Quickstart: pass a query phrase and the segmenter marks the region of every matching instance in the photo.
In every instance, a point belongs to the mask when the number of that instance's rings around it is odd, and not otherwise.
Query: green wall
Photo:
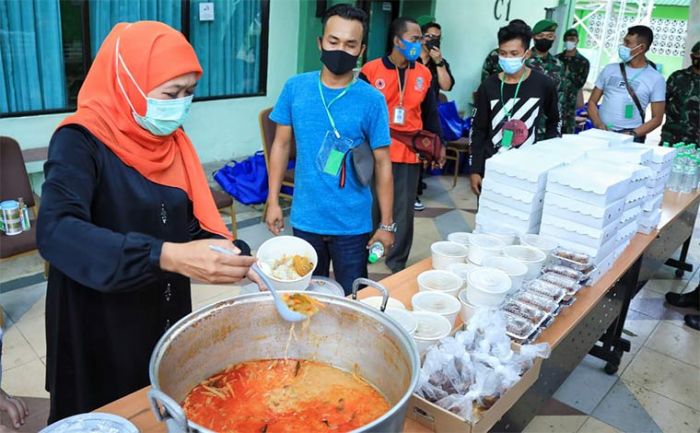
[[[401,5],[400,14],[402,16],[407,16],[416,19],[424,15],[434,16],[435,10],[435,6],[433,0],[404,0]]]

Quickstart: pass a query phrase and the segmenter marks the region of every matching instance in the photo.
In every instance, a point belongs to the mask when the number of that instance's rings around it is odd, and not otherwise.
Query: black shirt
[[[432,58],[428,58],[430,59],[424,65],[430,70],[432,77],[431,87],[433,88],[439,101],[439,93],[442,89],[440,87],[438,79],[438,67],[435,63]],[[444,91],[450,91],[454,87],[455,81],[453,76],[448,62],[443,58],[444,66],[450,78],[450,87]],[[417,60],[418,62],[423,63],[421,56]]]
[[[561,135],[561,128],[555,84],[550,78],[535,70],[530,70],[530,76],[522,81],[517,98],[512,109],[512,119],[522,120],[528,128],[528,136],[523,145],[531,144],[544,138],[553,138]],[[500,96],[501,80],[498,74],[492,74],[480,86],[477,92],[475,112],[472,128],[471,146],[472,168],[472,173],[484,175],[485,160],[497,152],[501,145],[503,124],[507,121]],[[503,97],[506,104],[510,104],[518,84],[509,84],[505,83],[503,91]],[[538,137],[536,131],[539,119],[545,115],[546,128],[545,137]]]

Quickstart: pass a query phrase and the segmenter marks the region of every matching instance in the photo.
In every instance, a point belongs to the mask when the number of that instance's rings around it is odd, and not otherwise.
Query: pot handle
[[[388,289],[379,283],[369,279],[365,278],[358,278],[353,282],[352,291],[352,299],[357,301],[357,292],[360,285],[365,285],[374,288],[378,290],[382,293],[382,305],[381,303],[380,311],[384,312],[386,308],[388,301],[389,297],[389,293]]]
[[[151,388],[148,393],[149,401],[156,418],[160,422],[166,422],[169,428],[169,431],[172,432],[171,427],[174,427],[176,432],[180,433],[188,433],[191,431],[188,426],[187,419],[180,405],[166,394],[159,390],[154,388]]]

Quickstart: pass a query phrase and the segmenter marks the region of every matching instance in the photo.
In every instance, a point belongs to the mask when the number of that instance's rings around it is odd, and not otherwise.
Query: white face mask
[[[143,92],[130,72],[119,52],[119,46],[120,40],[118,39],[116,45],[116,60],[117,82],[132,111],[132,115],[137,123],[143,128],[155,135],[160,136],[166,136],[171,134],[177,130],[185,121],[189,113],[193,97],[192,95],[182,98],[163,100],[149,97]],[[119,77],[118,69],[120,63],[135,86],[147,102],[147,110],[144,116],[138,114],[128,97]]]
[[[566,41],[565,44],[565,48],[567,51],[571,51],[575,49],[576,49],[577,43],[572,41]]]

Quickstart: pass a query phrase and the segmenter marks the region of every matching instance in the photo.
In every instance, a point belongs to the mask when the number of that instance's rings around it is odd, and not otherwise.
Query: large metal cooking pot
[[[232,364],[253,360],[284,358],[291,325],[279,317],[269,293],[256,293],[240,296],[205,307],[181,319],[160,339],[151,357],[149,371],[152,388],[148,396],[157,419],[166,422],[169,433],[211,433],[211,431],[186,419],[180,404],[193,387]],[[326,305],[312,318],[309,328],[302,332],[298,325],[295,332],[298,339],[290,345],[288,358],[319,360],[346,371],[358,371],[361,376],[377,388],[389,401],[391,408],[384,416],[355,431],[360,432],[400,432],[403,428],[408,400],[418,381],[419,357],[414,341],[399,324],[383,312],[356,301],[323,294],[310,294]],[[361,279],[355,282],[355,290],[358,284],[370,285],[384,291],[384,306],[389,295],[385,288],[369,280]]]

